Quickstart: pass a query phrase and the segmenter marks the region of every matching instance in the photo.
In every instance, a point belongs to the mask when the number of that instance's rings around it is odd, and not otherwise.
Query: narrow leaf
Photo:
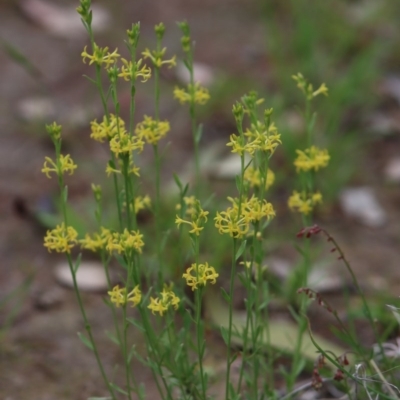
[[[235,257],[235,261],[236,261],[240,258],[243,253],[245,249],[247,244],[247,240],[244,240],[241,244],[239,248],[236,253]]]
[[[108,331],[106,331],[106,334],[110,340],[114,343],[119,346],[120,344],[118,338],[112,333]]]
[[[92,344],[88,338],[83,334],[79,332],[77,333],[79,338],[83,343],[86,346],[92,351],[94,351],[93,345]]]
[[[127,318],[127,321],[133,325],[140,330],[140,331],[145,332],[145,330],[143,326],[133,318]]]

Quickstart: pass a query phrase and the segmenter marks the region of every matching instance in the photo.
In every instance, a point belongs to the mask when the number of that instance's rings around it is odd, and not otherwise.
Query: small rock
[[[219,161],[214,162],[209,169],[209,174],[211,178],[223,180],[235,179],[235,177],[241,173],[241,160],[239,155],[235,153],[231,153],[223,159]],[[249,162],[249,158],[245,155],[245,166]]]
[[[368,187],[361,187],[357,188],[348,188],[343,190],[340,195],[339,198],[341,206],[345,214],[358,220],[364,225],[373,228],[377,228],[383,226],[387,220],[387,216],[384,210],[380,205],[372,188]]]
[[[312,266],[308,279],[308,286],[320,293],[332,292],[342,289],[344,283],[342,278],[338,272],[336,265],[323,265],[318,263],[318,264]],[[280,281],[285,281],[296,266],[295,264],[286,259],[278,257],[271,257],[265,262],[268,267],[268,271],[277,277]]]
[[[28,97],[18,102],[17,107],[17,113],[18,117],[27,122],[50,121],[56,120],[63,125],[67,125],[70,127],[79,127],[86,126],[88,119],[92,118],[93,111],[80,105],[73,105],[60,102],[54,99],[38,96],[40,97]]]
[[[399,183],[400,181],[400,157],[395,157],[391,159],[390,159],[387,164],[384,170],[384,175],[387,181],[395,183]]]
[[[64,298],[64,292],[61,288],[57,287],[53,287],[46,290],[38,292],[34,295],[34,306],[39,309],[45,311],[58,306],[63,302]]]
[[[384,78],[380,86],[382,93],[396,100],[399,105],[400,105],[400,77],[398,76],[389,76],[385,78]]]
[[[83,291],[102,291],[107,290],[108,286],[107,278],[102,264],[95,262],[81,262],[81,263],[76,274],[78,288]],[[72,288],[74,287],[72,275],[68,263],[61,263],[55,267],[54,276],[59,284]]]
[[[367,124],[367,128],[370,133],[385,136],[389,136],[395,133],[400,131],[400,125],[396,118],[388,112],[384,113],[380,112],[376,112],[367,118],[366,122]]]
[[[31,121],[46,120],[50,120],[55,119],[57,111],[54,101],[49,98],[43,97],[32,97],[21,100],[18,104],[17,109],[18,116],[24,120],[29,122]]]
[[[234,179],[236,175],[239,175],[241,171],[241,162],[240,157],[236,154],[230,154],[224,159],[217,163],[211,172],[213,177],[219,179]]]

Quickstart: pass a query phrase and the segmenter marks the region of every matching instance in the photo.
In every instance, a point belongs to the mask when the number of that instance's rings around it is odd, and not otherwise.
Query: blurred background
[[[124,53],[125,32],[133,22],[141,22],[140,52],[155,45],[154,25],[162,21],[167,26],[164,41],[168,55],[181,57],[180,36],[176,21],[188,20],[195,43],[196,76],[210,89],[211,101],[200,110],[199,120],[204,123],[201,155],[216,171],[230,154],[224,145],[236,128],[231,112],[232,104],[248,91],[255,90],[266,99],[265,106],[274,108],[274,119],[282,136],[283,145],[272,164],[278,180],[273,193],[280,222],[275,228],[279,240],[291,237],[301,226],[287,210],[286,200],[293,187],[294,177],[293,158],[304,128],[301,112],[304,101],[291,76],[300,72],[317,87],[324,81],[329,89],[329,98],[316,98],[313,104],[318,115],[315,131],[318,144],[329,149],[332,160],[319,181],[326,202],[316,217],[337,235],[366,286],[394,297],[400,292],[399,246],[400,238],[400,38],[399,30],[400,3],[389,0],[295,0],[291,1],[267,0],[204,0],[132,1],[93,1],[95,42]],[[69,196],[74,209],[77,225],[85,227],[86,222],[79,219],[92,208],[90,182],[100,183],[104,176],[104,166],[108,159],[107,151],[89,138],[91,120],[102,118],[102,109],[94,87],[84,76],[94,71],[82,62],[81,53],[88,40],[75,9],[79,4],[69,0],[3,0],[0,4],[0,325],[0,399],[83,399],[103,392],[92,354],[83,351],[75,332],[84,330],[73,294],[54,270],[64,257],[47,253],[43,246],[43,233],[57,219],[57,182],[46,178],[40,171],[45,156],[53,156],[52,145],[45,132],[44,125],[56,121],[63,126],[64,149],[79,165],[78,173],[69,182]],[[166,153],[163,182],[168,186],[174,172],[185,174],[192,159],[192,141],[188,112],[172,98],[173,87],[187,81],[181,64],[176,69],[163,71],[161,117],[171,121],[170,151]],[[102,290],[84,294],[93,325],[107,349],[106,331],[109,321],[102,319]],[[153,86],[138,84],[137,117],[140,121],[143,114],[153,115]],[[120,88],[122,115],[128,115],[130,88]],[[204,172],[213,181],[217,191],[224,192],[224,184],[205,167]],[[144,168],[152,164],[152,155],[144,153],[141,163]],[[104,355],[112,366],[118,357],[114,351]]]

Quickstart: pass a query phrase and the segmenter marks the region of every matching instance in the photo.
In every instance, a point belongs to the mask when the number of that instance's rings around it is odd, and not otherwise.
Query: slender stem
[[[201,319],[202,297],[202,289],[197,289],[195,295],[195,307],[196,313],[195,317],[196,325],[197,347],[200,376],[202,391],[202,396],[203,400],[207,400],[206,389],[204,372],[203,363],[203,348],[204,344],[203,333],[203,324]]]
[[[231,342],[232,336],[233,314],[233,301],[234,285],[236,274],[236,261],[237,243],[237,239],[234,238],[233,241],[232,264],[230,281],[229,290],[229,309],[228,313],[229,313],[228,325],[227,346],[227,363],[225,395],[225,399],[229,400],[230,375],[231,366],[232,362],[231,357]]]

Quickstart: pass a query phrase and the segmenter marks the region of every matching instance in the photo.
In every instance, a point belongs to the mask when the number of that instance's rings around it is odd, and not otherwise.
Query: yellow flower
[[[232,147],[232,148],[231,152],[239,154],[241,156],[246,152],[252,155],[254,154],[258,147],[258,143],[255,139],[255,141],[247,141],[245,137],[239,136],[235,135],[237,134],[234,134],[230,135],[230,140],[227,145],[228,147]]]
[[[218,230],[220,234],[228,233],[231,237],[236,238],[242,238],[248,233],[249,229],[249,223],[247,219],[243,215],[239,215],[238,207],[228,207],[226,211],[217,212],[215,219],[215,225]]]
[[[195,196],[184,196],[183,200],[185,208],[185,215],[190,216],[192,216],[195,212],[196,214],[196,204],[197,198],[196,200]],[[176,210],[180,210],[181,208],[181,204],[177,204],[176,206]]]
[[[278,145],[282,143],[280,139],[280,135],[274,123],[272,123],[268,126],[258,121],[256,124],[251,124],[250,128],[245,131],[245,136],[252,140],[253,145],[253,149],[268,152],[272,155]]]
[[[264,98],[260,98],[258,97],[258,93],[255,91],[250,91],[250,92],[242,97],[243,108],[243,112],[246,114],[250,115],[255,112],[256,106],[257,106],[263,103],[264,103],[265,99]]]
[[[121,117],[117,117],[113,114],[109,114],[109,122],[105,116],[103,117],[103,121],[99,123],[95,120],[90,123],[91,127],[91,133],[90,137],[97,141],[102,142],[106,139],[110,139],[119,134],[123,134],[125,131],[125,124]]]
[[[317,95],[322,94],[326,96],[328,96],[328,89],[325,83],[322,83],[319,88],[312,93],[312,97],[316,97]]]
[[[199,288],[197,286],[205,286],[208,280],[212,284],[216,284],[216,279],[220,275],[215,271],[214,267],[208,265],[207,261],[206,263],[202,264],[198,264],[194,263],[186,270],[182,277],[186,280],[186,284],[191,287],[193,291]]]
[[[130,305],[133,307],[139,304],[141,300],[142,295],[138,285],[136,286],[128,293],[126,288],[119,288],[119,285],[116,285],[111,291],[107,291],[110,297],[110,301],[118,307],[129,302],[133,303]]]
[[[87,51],[87,46],[85,46],[84,50],[81,54],[84,63],[86,63],[86,58],[90,60],[89,65],[94,63],[100,66],[104,64],[106,69],[113,65],[120,56],[117,52],[119,49],[115,49],[112,53],[108,52],[108,47],[101,48],[94,44],[93,49],[93,55],[90,55]]]
[[[46,125],[46,130],[49,135],[53,140],[58,141],[61,137],[61,131],[62,127],[55,122],[51,123],[53,124]]]
[[[145,51],[141,54],[145,57],[143,58],[148,58],[152,61],[153,65],[157,68],[161,68],[162,65],[168,65],[169,68],[176,66],[176,56],[173,56],[171,59],[167,60],[163,60],[166,50],[165,46],[161,51],[156,50],[150,51],[149,49],[145,49]]]
[[[293,75],[292,78],[297,82],[297,86],[305,95],[308,101],[320,94],[322,94],[326,96],[328,95],[328,89],[324,82],[322,83],[318,89],[314,91],[313,85],[312,84],[307,82],[303,75],[300,73],[296,74],[298,75]]]
[[[312,194],[308,194],[304,191],[300,193],[295,190],[288,200],[288,205],[291,210],[299,212],[305,215],[311,213],[315,205],[322,202],[322,196],[320,192],[317,192]]]
[[[74,228],[70,226],[66,227],[64,223],[60,223],[62,224],[56,226],[56,228],[52,230],[48,230],[44,239],[44,245],[49,251],[53,250],[60,253],[70,253],[70,251],[77,243],[77,232]]]
[[[297,172],[302,171],[307,171],[311,170],[318,171],[319,168],[322,168],[327,166],[330,159],[327,149],[320,150],[316,146],[312,146],[304,151],[296,150],[297,156],[294,162],[295,167]]]
[[[153,120],[153,117],[144,116],[144,121],[138,124],[135,130],[135,134],[141,139],[145,141],[150,144],[157,144],[159,140],[165,136],[170,129],[170,125],[168,121],[161,121]]]
[[[179,228],[181,224],[188,224],[192,229],[188,232],[199,236],[201,231],[204,229],[204,225],[208,220],[207,216],[210,212],[202,210],[200,202],[196,198],[193,205],[193,212],[189,216],[191,217],[191,221],[185,220],[177,215],[175,222]]]
[[[172,307],[176,310],[178,307],[180,302],[180,298],[176,296],[170,287],[165,286],[161,293],[160,292],[160,297],[155,297],[157,298],[150,297],[150,303],[148,307],[154,315],[157,311],[161,317],[168,309]]]
[[[144,245],[143,239],[143,235],[138,231],[129,231],[125,228],[122,233],[116,232],[112,233],[109,237],[108,242],[106,248],[109,252],[116,251],[120,254],[128,252],[128,251],[133,250],[140,254],[142,253],[142,249]]]
[[[244,176],[244,180],[248,182],[251,188],[252,187],[260,187],[261,185],[261,174],[259,169],[254,169],[254,168],[250,166],[245,171]],[[272,170],[268,169],[267,172],[266,176],[265,189],[267,189],[272,186],[275,180],[275,175]]]
[[[151,205],[151,200],[149,196],[147,195],[145,196],[137,196],[135,199],[135,212],[136,214],[140,211],[144,209],[150,209]]]
[[[55,162],[49,157],[45,157],[45,161],[43,167],[41,171],[49,178],[51,178],[50,173],[53,172],[59,177],[63,175],[64,173],[69,172],[70,175],[72,175],[77,166],[73,161],[69,154],[65,155],[60,155],[59,159]]]
[[[143,140],[137,136],[131,136],[126,132],[124,132],[119,135],[114,136],[110,141],[110,149],[117,157],[121,154],[123,155],[130,154],[134,150],[139,150],[140,153],[143,150],[144,144]]]
[[[118,159],[114,161],[118,164],[118,170],[111,162],[111,161],[108,162],[106,167],[106,171],[107,176],[109,176],[114,173],[121,174],[122,172],[123,164],[122,160]],[[131,153],[129,156],[129,163],[128,174],[133,174],[139,177],[140,175],[139,170],[140,172],[140,168],[136,166],[133,162],[133,158]]]
[[[210,99],[209,90],[201,86],[199,82],[198,82],[193,85],[189,84],[187,85],[187,89],[183,89],[176,87],[173,92],[174,96],[181,104],[188,103],[194,104],[195,103],[203,105]]]
[[[268,203],[265,199],[260,201],[257,197],[253,196],[248,200],[242,201],[242,214],[248,222],[255,222],[259,221],[263,218],[270,219],[275,217],[275,212],[271,203]]]
[[[81,248],[85,249],[90,250],[93,252],[96,252],[106,247],[107,243],[110,238],[111,234],[110,230],[107,229],[103,227],[101,227],[101,232],[99,233],[94,233],[92,237],[88,234],[86,233],[84,239],[79,240],[80,244],[81,244]]]
[[[151,76],[151,69],[144,64],[141,68],[142,58],[136,62],[129,61],[123,58],[121,58],[122,63],[125,64],[121,67],[121,71],[118,75],[118,77],[122,77],[125,81],[135,82],[139,76],[142,78],[141,82],[146,82]]]

